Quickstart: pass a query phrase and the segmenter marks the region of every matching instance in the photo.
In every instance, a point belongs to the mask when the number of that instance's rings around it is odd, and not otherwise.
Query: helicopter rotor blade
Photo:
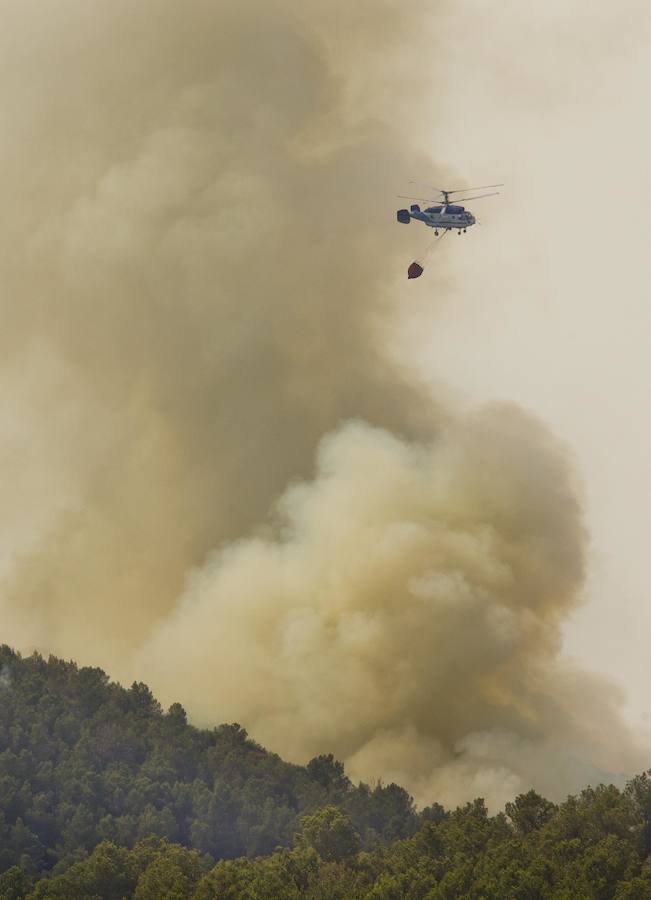
[[[421,197],[408,196],[402,195],[395,195],[400,199],[404,199],[419,200],[423,202],[434,202],[429,199]]]
[[[485,190],[497,187],[504,186],[502,182],[501,184],[495,184],[491,185],[481,186],[470,188],[458,189],[446,192],[449,194],[460,193],[469,191],[473,192],[477,190]]]
[[[426,185],[415,181],[410,181],[409,183],[426,187],[437,192],[438,193],[451,195],[452,194],[478,190],[484,190],[504,186],[504,183],[468,188],[448,190],[440,189],[430,185]]]
[[[458,203],[465,201],[472,201],[486,197],[495,196],[500,194],[500,192],[494,192],[486,194],[473,197],[458,198],[453,202]]]

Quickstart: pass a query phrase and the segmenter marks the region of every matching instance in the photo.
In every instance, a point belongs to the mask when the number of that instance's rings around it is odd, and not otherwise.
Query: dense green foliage
[[[611,786],[588,789],[556,808],[532,791],[517,798],[511,810],[524,813],[511,822],[503,813],[491,818],[480,799],[434,821],[422,821],[420,829],[413,837],[370,852],[358,851],[359,838],[348,819],[337,807],[327,806],[304,819],[293,849],[279,849],[268,857],[213,861],[197,852],[158,838],[145,839],[130,850],[103,841],[91,854],[55,877],[43,878],[31,890],[18,867],[0,876],[0,897],[46,900],[50,898],[164,900],[218,900],[224,898],[251,900],[416,900],[508,900],[611,900],[651,900],[651,861],[645,858],[651,780],[641,775],[623,792]]]
[[[174,703],[166,714],[144,684],[135,684],[127,690],[112,682],[100,669],[79,667],[52,657],[47,661],[37,655],[24,659],[6,647],[0,647],[0,873],[17,865],[29,876],[67,867],[105,840],[126,848],[153,834],[220,859],[268,854],[279,846],[292,847],[300,817],[330,803],[346,812],[366,849],[413,834],[419,825],[410,796],[399,786],[353,786],[333,756],[320,756],[304,767],[289,764],[252,742],[238,725],[225,725],[212,730],[200,730],[188,725],[183,707]]]
[[[0,900],[67,898],[78,900],[214,900],[225,898],[252,900],[357,900],[451,900],[458,897],[473,900],[651,900],[651,776],[647,773],[633,779],[623,791],[613,786],[592,787],[556,806],[532,791],[515,798],[502,813],[490,817],[481,799],[448,813],[435,803],[417,817],[407,793],[396,786],[354,787],[332,756],[320,756],[304,767],[288,765],[253,743],[236,724],[204,732],[188,725],[178,704],[164,714],[146,687],[136,683],[129,691],[109,682],[103,672],[34,656],[24,660],[4,647],[0,653]]]

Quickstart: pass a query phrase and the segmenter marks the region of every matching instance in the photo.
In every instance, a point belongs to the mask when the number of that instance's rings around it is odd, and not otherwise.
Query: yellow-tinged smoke
[[[604,722],[583,709],[592,691],[600,691],[605,711],[614,697],[608,689],[558,663],[559,624],[575,600],[582,576],[583,534],[576,497],[565,458],[542,427],[514,408],[495,407],[447,426],[432,443],[408,442],[359,421],[347,424],[322,442],[315,479],[291,487],[279,502],[275,536],[246,539],[218,552],[192,579],[175,612],[159,627],[141,653],[140,665],[168,699],[176,696],[182,684],[200,721],[242,719],[262,742],[296,759],[307,759],[327,747],[346,760],[353,775],[390,777],[409,786],[420,800],[435,797],[450,802],[480,793],[495,806],[532,783],[556,796],[626,756],[626,735],[619,725],[613,738],[598,733]]]
[[[581,585],[584,539],[576,493],[563,455],[541,426],[511,408],[491,408],[468,419],[434,403],[389,352],[409,253],[390,216],[393,188],[427,165],[415,150],[421,124],[434,114],[422,64],[435,49],[437,7],[426,1],[292,2],[59,0],[32,7],[4,0],[1,48],[2,302],[3,565],[3,639],[103,665],[117,676],[143,678],[167,701],[180,699],[201,723],[237,719],[269,747],[298,760],[330,749],[346,759],[355,775],[397,777],[425,799],[457,800],[481,792],[497,803],[532,781],[554,794],[575,786],[596,768],[628,767],[633,758],[609,689],[559,664],[559,625]],[[621,745],[616,753],[600,730],[609,719]]]

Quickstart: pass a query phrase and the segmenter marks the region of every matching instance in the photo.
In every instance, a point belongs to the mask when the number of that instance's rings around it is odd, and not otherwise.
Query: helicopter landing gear
[[[438,236],[439,234],[438,230],[435,230],[434,234],[436,235],[434,236]]]

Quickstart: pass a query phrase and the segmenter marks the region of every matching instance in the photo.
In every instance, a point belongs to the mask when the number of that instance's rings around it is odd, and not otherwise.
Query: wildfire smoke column
[[[360,776],[398,777],[421,796],[458,800],[481,791],[494,802],[531,783],[559,794],[597,772],[638,766],[636,752],[617,715],[618,696],[588,675],[573,673],[560,659],[560,624],[580,597],[585,547],[580,505],[569,462],[542,425],[516,410],[501,406],[468,416],[435,399],[395,357],[396,327],[404,310],[405,241],[388,212],[386,178],[405,179],[432,166],[417,149],[434,100],[421,65],[436,45],[446,7],[392,0],[232,2],[157,0],[59,0],[33,9],[19,0],[5,0],[0,38],[3,200],[0,245],[3,272],[0,393],[5,457],[0,499],[3,640],[101,666],[123,680],[146,680],[165,702],[181,701],[197,723],[238,720],[270,748],[298,760],[332,749]],[[430,277],[443,285],[442,255]],[[438,183],[452,183],[452,172],[437,171]]]

